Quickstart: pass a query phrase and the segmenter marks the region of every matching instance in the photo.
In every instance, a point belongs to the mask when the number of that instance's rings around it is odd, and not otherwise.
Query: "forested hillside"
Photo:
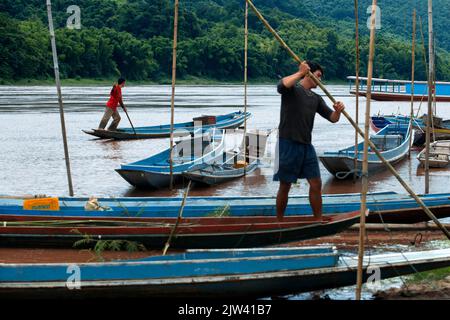
[[[166,81],[170,78],[173,23],[173,0],[53,0],[53,13],[55,21],[60,68],[62,78],[111,78],[120,75],[133,80]],[[244,0],[180,0],[178,59],[177,73],[179,78],[196,78],[223,81],[240,81],[243,77],[244,39]],[[354,73],[354,8],[352,0],[254,0],[255,5],[262,11],[266,18],[300,57],[317,61],[325,67],[325,80],[343,79]],[[52,63],[45,0],[0,0],[0,80],[45,79],[52,77]],[[375,77],[406,79],[410,78],[411,50],[411,12],[415,3],[424,24],[425,40],[427,44],[427,30],[426,1],[410,1],[378,0],[381,11],[381,30],[377,31],[375,71]],[[272,79],[291,73],[295,70],[295,64],[264,27],[254,14],[250,12],[249,25],[249,79],[254,81]],[[450,41],[446,26],[450,13],[450,0],[434,0],[434,26],[437,47],[437,80],[450,81]],[[362,67],[364,73],[368,50],[367,8],[371,1],[360,0],[360,20]],[[66,29],[67,7],[75,4],[81,8],[81,30]],[[416,51],[416,78],[426,79],[422,45],[419,41]],[[420,41],[420,30],[416,38]]]

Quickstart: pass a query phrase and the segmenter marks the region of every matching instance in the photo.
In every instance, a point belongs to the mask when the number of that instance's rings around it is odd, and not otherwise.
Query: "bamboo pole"
[[[422,45],[422,54],[424,66],[425,66],[426,74],[427,80],[428,78],[428,68],[426,56],[425,40],[424,39],[423,26],[421,17],[419,14],[419,21],[421,37]],[[422,96],[420,104],[416,114],[416,119],[419,115],[419,112],[425,95],[423,93]],[[423,131],[421,128],[420,130],[423,132]]]
[[[423,26],[421,17],[419,14],[419,21],[421,37],[423,54],[423,61],[425,66],[426,72],[426,76],[428,80],[428,65],[426,57],[426,53],[425,40],[423,30]]]
[[[355,12],[355,36],[356,64],[355,68],[356,74],[355,84],[356,88],[355,94],[356,92],[355,120],[356,124],[360,123],[359,122],[359,74],[360,62],[359,39],[359,23],[358,4],[358,0],[354,0]],[[353,183],[355,183],[357,178],[358,162],[358,134],[355,130],[355,135],[354,164]]]
[[[428,0],[428,16],[429,48],[429,64],[428,73],[429,71],[428,80],[428,103],[427,120],[426,129],[425,164],[425,194],[429,194],[429,165],[430,143],[430,128],[433,114],[432,112],[433,94],[432,90],[433,84],[434,60],[433,51],[433,30],[432,7],[432,0]]]
[[[247,93],[248,71],[248,4],[246,1],[245,6],[245,21],[244,44],[244,139],[243,137],[244,145],[244,176],[246,175],[247,161],[248,148],[247,143],[247,136],[246,138],[247,130],[247,119],[246,115],[247,111]]]
[[[400,176],[390,163],[386,161],[379,151],[376,147],[371,140],[368,140],[369,145],[378,157],[388,169],[397,179],[399,182],[405,189],[416,201],[421,207],[428,216],[432,220],[437,224],[445,235],[450,241],[450,234],[434,215],[426,206],[423,201],[419,198],[404,180]],[[250,7],[267,28],[287,51],[291,56],[295,60],[299,63],[303,62],[287,45],[282,39],[264,18],[258,10],[250,0],[246,0],[249,4]],[[323,91],[334,104],[337,101],[334,98],[319,80],[313,73],[309,72],[308,74],[316,83]],[[342,113],[363,139],[365,135],[363,132],[345,110],[343,110]]]
[[[188,184],[183,197],[182,202],[177,219],[175,224],[171,231],[171,232],[167,241],[164,247],[162,255],[166,255],[168,249],[169,249],[171,242],[172,239],[178,226],[181,221],[183,212],[185,205],[186,199],[188,195],[190,188],[192,180],[189,180]]]
[[[355,295],[357,300],[361,300],[361,295],[363,272],[364,246],[365,242],[365,215],[367,208],[366,204],[368,188],[368,167],[369,129],[370,115],[372,83],[373,69],[373,65],[375,50],[375,30],[377,0],[373,0],[372,5],[369,51],[369,55],[367,77],[366,104],[364,133],[365,137],[364,142],[362,172],[362,190],[361,195],[360,218],[359,240],[358,257],[357,279],[357,283]]]
[[[436,91],[436,69],[435,65],[436,53],[436,43],[434,35],[433,37],[433,51],[434,61],[433,66],[434,64],[433,77],[433,88],[434,88],[432,96],[433,96],[433,100],[432,109],[434,114],[437,118],[437,110]],[[436,141],[436,135],[435,130],[434,121],[431,121],[432,128],[431,129],[430,138],[430,142],[431,144],[431,140]]]
[[[74,195],[71,174],[70,160],[68,148],[67,137],[66,132],[65,121],[61,88],[59,70],[58,60],[55,35],[52,15],[51,0],[47,0],[46,4],[47,6],[47,10],[49,26],[49,30],[51,39],[51,43],[53,60],[55,79],[58,98],[59,109],[64,149],[65,161],[66,165],[67,177],[70,197]]]
[[[171,105],[171,112],[170,135],[170,189],[173,190],[173,156],[174,136],[173,132],[174,128],[174,103],[175,93],[176,75],[177,53],[177,40],[178,20],[178,16],[179,0],[175,0],[174,9],[174,23],[173,40],[172,63],[172,82]]]
[[[434,34],[433,37],[433,51],[434,61],[433,66],[434,64],[433,81],[433,88],[435,88],[434,92],[433,93],[433,111],[435,116],[437,116],[436,101],[436,69],[435,65],[436,53],[436,40]],[[434,126],[433,128],[433,136],[434,134]],[[431,123],[434,124],[434,122]]]
[[[414,91],[415,81],[415,53],[416,31],[416,11],[414,8],[413,13],[413,25],[412,46],[412,61],[411,82],[411,107],[409,129],[411,133],[412,131],[412,123],[414,115],[414,95],[415,89]],[[409,150],[408,155],[410,159],[411,156],[411,150],[413,139],[411,139],[410,142]]]

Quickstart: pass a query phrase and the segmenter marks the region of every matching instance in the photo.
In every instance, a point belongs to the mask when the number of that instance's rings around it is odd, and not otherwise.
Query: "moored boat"
[[[428,101],[428,83],[425,81],[414,81],[414,88],[411,81],[405,80],[394,80],[388,79],[372,78],[371,98],[374,100],[383,101],[411,101],[412,91],[414,89],[414,96],[413,97],[414,101]],[[450,102],[450,82],[444,82],[438,81],[434,89],[436,96],[436,101],[441,102]],[[359,93],[360,96],[366,96],[367,92],[367,77],[359,77],[360,84]],[[355,76],[348,76],[350,91],[351,94],[356,94],[356,88],[354,83],[356,78]]]
[[[431,126],[431,131],[436,134],[450,134],[450,120],[444,120],[441,118],[433,116]],[[384,115],[383,117],[391,123],[396,124],[408,124],[410,120],[410,116],[400,115]],[[427,115],[425,114],[418,118],[414,116],[412,123],[413,128],[418,129],[422,131],[426,131],[427,121]]]
[[[170,244],[170,248],[242,248],[274,245],[331,235],[341,232],[357,222],[360,216],[359,211],[325,216],[322,221],[318,221],[312,216],[295,216],[285,217],[281,222],[275,217],[218,217],[184,218],[177,224],[177,218],[102,218],[83,220],[48,218],[14,221],[4,221],[0,228],[0,240],[2,246],[25,247],[72,247],[78,241],[82,240],[86,246],[93,246],[99,241],[112,240],[133,241],[146,247],[159,249],[163,248],[173,231],[174,234]]]
[[[374,144],[381,154],[391,165],[399,162],[407,156],[410,146],[411,133],[408,125],[398,124],[391,124],[383,128],[375,135],[371,135],[370,139]],[[357,159],[358,168],[355,168],[354,160],[355,158],[355,146],[351,146],[342,150],[329,152],[325,152],[319,156],[319,158],[327,170],[336,177],[340,179],[344,179],[353,176],[353,171],[360,175],[362,166],[364,141],[357,145],[358,154]],[[385,166],[375,153],[374,151],[369,149],[368,158],[368,167],[369,173],[373,173],[385,169]]]
[[[137,260],[130,260],[95,263],[36,263],[32,264],[0,263],[0,293],[5,299],[18,298],[133,298],[137,297],[204,298],[261,298],[348,286],[356,284],[358,260],[357,256],[340,256],[334,247],[293,247],[285,248],[214,250],[192,250],[185,253],[151,257]],[[379,270],[380,280],[450,266],[450,249],[382,254],[363,257],[363,282],[367,281],[371,274],[369,268]]]
[[[168,149],[145,159],[127,164],[121,165],[120,169],[115,169],[124,179],[132,185],[139,188],[150,188],[157,189],[169,186],[171,177],[170,158],[172,152],[172,168],[173,182],[176,183],[182,179],[182,173],[197,165],[207,163],[212,163],[218,158],[222,156],[224,145],[224,131],[213,128],[205,132],[194,134],[190,139],[184,138],[175,145],[172,150]]]
[[[185,178],[201,184],[211,185],[215,185],[237,179],[251,173],[258,168],[259,159],[253,159],[249,164],[244,160],[237,160],[235,163],[234,159],[240,158],[237,154],[229,153],[225,153],[225,157],[230,159],[223,163],[203,164],[194,167],[182,174]]]
[[[96,199],[96,205],[93,209],[86,206],[91,200],[81,197],[63,197],[54,199],[59,202],[59,208],[52,210],[46,210],[41,207],[24,208],[24,203],[26,199],[0,198],[0,221],[7,220],[14,221],[46,219],[50,218],[57,219],[88,220],[100,218],[104,219],[119,218],[164,218],[177,217],[182,199],[178,197],[167,198],[155,197],[134,198],[134,197],[102,198]],[[245,216],[276,216],[276,198],[271,196],[205,197],[193,196],[187,199],[183,213],[184,217],[228,216],[232,217]],[[411,196],[394,192],[377,192],[367,194],[367,206],[370,211],[367,221],[371,223],[414,223],[428,221],[429,217],[424,213],[422,209]],[[343,213],[358,210],[360,206],[361,194],[323,194],[323,215]],[[418,195],[421,199],[438,218],[450,217],[450,193],[436,194]],[[292,195],[285,212],[285,216],[300,215],[311,215],[312,212],[307,195]]]
[[[428,159],[429,167],[436,168],[444,168],[449,164],[450,160],[450,140],[439,140],[441,141],[436,141],[430,144],[429,157]],[[426,158],[426,150],[424,149],[418,154],[417,158],[422,166],[425,166]]]
[[[392,124],[392,122],[391,122],[384,117],[382,116],[372,116],[370,119],[370,125],[372,129],[374,132],[378,132],[382,129],[388,125]]]

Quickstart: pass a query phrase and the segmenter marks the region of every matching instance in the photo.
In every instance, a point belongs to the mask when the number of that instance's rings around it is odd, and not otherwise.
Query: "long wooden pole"
[[[369,128],[370,118],[371,96],[371,88],[373,72],[373,64],[375,52],[375,30],[377,0],[373,0],[372,4],[371,21],[369,52],[367,79],[366,104],[364,133],[365,137],[364,142],[363,156],[362,173],[362,190],[361,195],[360,218],[359,238],[358,261],[357,277],[356,296],[356,301],[361,299],[362,280],[365,236],[365,215],[367,207],[366,205],[368,188],[368,168]]]
[[[171,112],[170,135],[170,189],[173,190],[173,157],[174,135],[174,107],[176,76],[177,54],[177,40],[178,20],[178,16],[179,0],[175,0],[174,9],[174,23],[173,40],[172,63],[172,82],[171,105]]]
[[[411,103],[410,118],[409,129],[411,133],[412,131],[412,126],[414,114],[414,103],[415,81],[415,53],[416,31],[416,11],[414,8],[413,13],[413,29],[412,34],[413,32],[412,39],[412,58],[411,79]],[[410,140],[409,155],[408,153],[409,159],[411,156],[411,150],[413,139]]]
[[[355,81],[356,91],[355,120],[356,124],[360,123],[359,122],[359,75],[360,61],[359,38],[359,23],[358,4],[358,0],[354,0],[355,12],[355,46],[356,60],[355,64],[356,77]],[[358,164],[358,134],[355,130],[355,138],[354,161],[354,167],[355,169],[353,175],[353,183],[355,183],[357,178]]]
[[[243,138],[244,144],[244,175],[246,175],[247,161],[248,148],[247,143],[247,116],[246,118],[247,110],[247,93],[248,71],[248,4],[246,1],[245,6],[245,20],[244,43],[244,134]]]
[[[435,65],[436,55],[436,40],[434,34],[433,36],[433,58],[434,56],[433,63],[434,68],[433,73],[433,89],[434,87],[433,94],[433,111],[435,116],[437,116],[436,103],[436,69]],[[433,136],[434,134],[434,126],[433,128]],[[432,124],[434,124],[433,121]]]
[[[425,41],[424,37],[423,28],[422,19],[420,15],[419,16],[419,21],[421,37],[423,54],[423,61],[425,66],[426,72],[426,76],[428,80],[428,66],[426,56],[426,52]]]
[[[62,131],[65,159],[69,192],[70,196],[74,196],[71,174],[70,160],[68,148],[67,137],[66,132],[65,121],[61,88],[60,80],[58,59],[57,54],[55,34],[54,30],[52,14],[51,1],[47,0],[46,4],[47,6],[48,19],[49,25],[49,29],[51,40],[52,53],[56,86],[59,106],[61,127]]]
[[[369,146],[388,169],[397,179],[399,182],[405,189],[416,201],[428,216],[432,220],[436,223],[450,241],[450,234],[424,203],[414,192],[404,180],[400,176],[390,163],[386,161],[380,152],[376,147],[371,140],[368,140]],[[282,39],[264,18],[258,10],[250,0],[246,0],[249,4],[250,7],[267,28],[287,51],[296,62],[301,63],[302,61],[287,45]],[[334,98],[315,75],[309,71],[308,76],[312,78],[334,104],[336,101]],[[366,137],[364,133],[344,109],[342,113],[363,139]]]
[[[190,188],[192,180],[189,180],[187,187],[184,194],[179,212],[176,222],[173,227],[169,236],[168,240],[167,240],[163,249],[162,255],[166,255],[168,249],[169,249],[172,239],[175,234],[176,230],[178,226],[181,221],[183,212],[185,205],[186,199],[188,195]]]
[[[124,109],[123,109],[128,119],[133,130],[135,135],[137,135],[136,131],[132,122],[126,109],[125,107]]]
[[[426,129],[425,164],[425,194],[429,194],[429,163],[430,141],[430,128],[433,115],[432,111],[433,95],[432,88],[433,90],[433,74],[434,70],[433,39],[433,30],[432,7],[432,0],[428,0],[428,18],[429,48],[429,64],[428,73],[429,71],[428,80],[428,101],[427,122]]]
[[[426,75],[427,80],[428,78],[428,68],[426,56],[425,40],[424,37],[422,19],[420,15],[419,16],[419,20],[420,30],[422,45],[422,52],[423,62],[425,67]],[[421,102],[418,109],[416,116],[417,118],[419,115],[420,108],[422,103],[422,101]],[[422,96],[422,100],[423,100],[424,96],[423,94]],[[423,132],[423,131],[421,128],[420,130]]]

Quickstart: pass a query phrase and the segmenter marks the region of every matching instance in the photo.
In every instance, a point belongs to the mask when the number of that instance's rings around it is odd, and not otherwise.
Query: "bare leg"
[[[288,203],[288,197],[291,186],[291,183],[282,182],[280,181],[279,189],[277,195],[276,204],[277,212],[277,216],[278,220],[282,220],[284,215],[284,213]]]
[[[315,217],[317,219],[321,220],[322,218],[322,183],[320,178],[315,178],[313,179],[308,179],[308,182],[310,186],[309,193],[309,199],[312,210]]]

